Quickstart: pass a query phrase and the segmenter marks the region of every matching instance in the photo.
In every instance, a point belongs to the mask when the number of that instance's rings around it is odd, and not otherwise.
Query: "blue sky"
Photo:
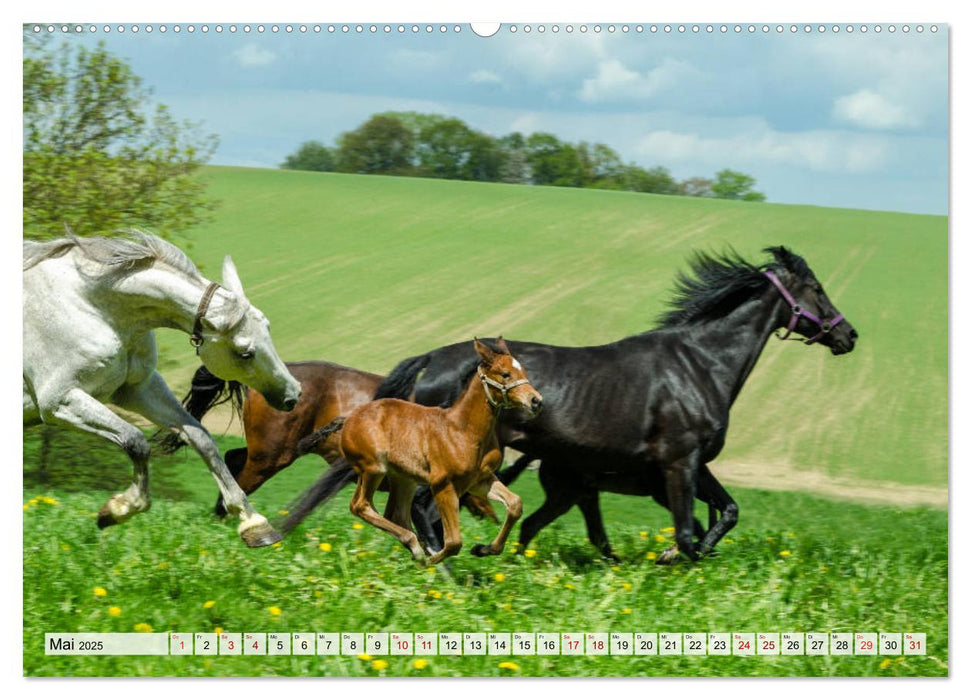
[[[178,117],[201,122],[222,141],[213,163],[275,167],[305,139],[330,143],[377,111],[409,109],[457,116],[474,127],[497,136],[514,131],[549,131],[564,139],[608,143],[627,161],[668,167],[676,177],[709,176],[727,166],[753,174],[770,201],[941,214],[948,212],[948,26],[937,32],[887,32],[845,32],[805,33],[749,31],[707,34],[664,32],[609,31],[557,32],[509,31],[509,24],[489,39],[475,36],[465,24],[460,33],[397,33],[334,33],[267,33],[124,34],[100,32],[69,40],[90,43],[103,38],[112,51],[129,59],[159,101],[169,105]]]

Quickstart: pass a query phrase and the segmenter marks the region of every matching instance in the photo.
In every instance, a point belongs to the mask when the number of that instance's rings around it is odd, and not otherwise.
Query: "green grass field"
[[[191,254],[208,275],[218,278],[223,255],[232,253],[251,299],[269,316],[278,352],[286,360],[325,359],[384,374],[402,358],[477,335],[503,334],[509,338],[569,345],[600,344],[649,329],[664,306],[676,275],[694,249],[721,250],[731,245],[750,260],[762,260],[761,247],[785,243],[807,258],[834,301],[861,334],[853,354],[835,359],[825,348],[770,342],[734,408],[728,442],[720,461],[755,463],[782,469],[944,488],[947,478],[947,219],[940,217],[572,189],[369,176],[211,168],[211,194],[221,202],[214,222],[193,232]],[[160,335],[167,378],[181,392],[197,364],[184,335],[164,330]]]
[[[149,513],[100,534],[92,517],[108,496],[128,484],[131,471],[123,456],[88,439],[57,438],[45,473],[38,470],[38,431],[24,432],[24,673],[33,675],[946,675],[948,661],[947,512],[907,505],[906,489],[947,487],[947,218],[555,188],[211,167],[206,175],[220,204],[213,222],[193,232],[188,253],[215,280],[224,254],[232,253],[251,300],[269,316],[278,353],[286,360],[323,359],[384,373],[405,357],[480,334],[576,346],[607,342],[651,328],[691,251],[733,248],[757,262],[765,245],[787,244],[805,257],[861,337],[854,353],[836,359],[824,347],[770,341],[733,411],[726,450],[711,467],[716,475],[742,463],[759,475],[783,474],[785,491],[730,487],[741,508],[741,522],[720,547],[721,556],[693,565],[658,568],[648,559],[669,545],[670,515],[647,499],[603,495],[604,520],[622,563],[615,568],[597,557],[574,510],[535,539],[536,556],[478,559],[467,553],[472,543],[491,538],[496,527],[463,515],[466,550],[447,568],[419,569],[393,540],[370,527],[355,530],[344,493],[276,548],[247,551],[230,525],[209,516],[216,485],[194,455],[159,458],[153,464],[154,506]],[[430,658],[422,670],[401,659],[325,658],[59,658],[43,656],[44,631],[134,631],[138,624],[159,631],[290,631],[912,631],[928,633],[928,657],[712,658]],[[321,463],[309,457],[268,483],[252,500],[260,511],[272,516],[315,478]],[[159,331],[161,368],[177,393],[184,391],[198,362],[183,333]],[[844,484],[850,498],[872,483],[896,483],[903,496],[893,505],[871,506],[807,494],[812,480]],[[514,484],[529,514],[540,504],[543,492],[529,472]],[[223,447],[243,444],[232,436],[220,439]],[[209,423],[215,431],[225,427],[224,415]],[[519,669],[498,668],[511,659]]]
[[[194,454],[157,460],[158,488],[152,510],[102,534],[95,526],[94,513],[112,491],[93,491],[82,481],[64,477],[48,488],[32,482],[24,497],[24,673],[30,675],[561,675],[594,676],[659,675],[830,676],[947,675],[948,654],[946,513],[936,510],[850,505],[800,494],[737,490],[742,519],[715,557],[694,565],[657,567],[648,559],[670,545],[670,515],[647,499],[604,495],[604,517],[622,563],[602,562],[587,541],[581,516],[574,510],[540,533],[530,558],[507,553],[484,560],[467,554],[472,543],[491,539],[497,527],[462,514],[465,549],[447,568],[421,569],[396,541],[369,526],[359,529],[347,508],[350,489],[314,515],[278,547],[248,551],[235,536],[235,524],[219,522],[209,514],[216,487]],[[45,631],[133,632],[139,624],[157,631],[210,632],[220,628],[233,632],[498,631],[507,632],[926,631],[929,656],[731,658],[651,657],[380,657],[370,661],[351,657],[228,658],[46,657],[42,652]],[[254,495],[254,505],[272,515],[319,474],[320,460],[306,457]],[[529,506],[538,504],[541,493],[535,474],[527,473],[513,486]],[[129,475],[123,459],[115,459],[104,473],[105,483],[122,487]],[[27,434],[27,457],[34,457],[36,435]],[[513,661],[519,670],[503,670],[498,663]],[[414,658],[428,661],[427,668],[414,668]],[[224,447],[242,444],[238,439],[221,440]],[[58,503],[29,502],[42,495]]]

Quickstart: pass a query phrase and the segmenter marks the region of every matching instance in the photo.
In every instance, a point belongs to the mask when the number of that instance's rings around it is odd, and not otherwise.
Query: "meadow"
[[[211,195],[221,203],[212,222],[192,232],[190,254],[207,275],[218,278],[223,255],[232,253],[251,300],[269,316],[277,349],[285,360],[324,359],[383,374],[403,358],[480,334],[567,345],[602,344],[649,329],[664,309],[676,276],[694,250],[736,250],[751,261],[764,261],[763,246],[785,244],[806,258],[836,305],[860,332],[855,352],[835,359],[825,348],[770,342],[732,412],[733,425],[720,463],[766,464],[798,481],[802,472],[944,488],[947,480],[947,219],[943,217],[575,189],[306,172],[210,168]],[[178,391],[185,390],[197,363],[183,333],[159,331],[167,378]]]
[[[196,455],[182,454],[156,460],[157,488],[152,510],[124,524],[99,533],[93,515],[112,490],[96,491],[65,476],[46,487],[30,479],[24,501],[24,673],[28,675],[117,675],[558,676],[936,676],[948,674],[947,517],[938,509],[865,506],[799,494],[733,489],[741,508],[741,522],[719,548],[719,555],[696,564],[656,567],[651,560],[671,544],[670,515],[647,499],[604,495],[604,518],[621,562],[603,561],[586,539],[582,519],[575,509],[542,532],[526,553],[479,559],[467,553],[473,543],[491,539],[497,527],[462,513],[464,551],[447,566],[420,568],[396,541],[350,516],[348,488],[276,547],[247,550],[235,534],[235,523],[221,522],[210,514],[216,487]],[[373,657],[48,657],[42,653],[45,631],[135,632],[139,630],[193,632],[398,632],[559,632],[860,631],[927,632],[928,656],[818,657]],[[321,460],[309,456],[278,476],[252,497],[256,507],[273,516],[319,474]],[[543,497],[534,473],[527,473],[513,485],[529,508]],[[129,476],[122,458],[105,467],[104,482],[121,487]],[[37,442],[30,433],[26,457],[34,458]],[[219,440],[226,449],[242,442],[231,438]]]
[[[837,359],[822,347],[770,341],[734,408],[726,449],[712,467],[741,506],[741,520],[713,557],[693,565],[655,567],[651,560],[670,544],[670,514],[646,499],[603,495],[604,521],[621,563],[602,561],[587,540],[580,513],[572,511],[541,533],[526,556],[471,557],[471,543],[492,538],[496,526],[462,515],[466,548],[448,567],[420,568],[395,541],[350,516],[347,490],[275,548],[246,550],[231,525],[210,515],[216,487],[199,459],[187,454],[153,459],[153,509],[121,526],[99,533],[93,515],[106,499],[129,483],[130,469],[123,456],[87,437],[56,437],[42,470],[38,429],[24,431],[24,674],[32,675],[947,675],[948,663],[947,480],[947,218],[558,188],[210,167],[210,192],[220,203],[213,220],[179,241],[207,276],[217,279],[223,255],[231,252],[251,300],[269,316],[278,353],[286,360],[324,359],[384,374],[405,357],[479,334],[576,346],[607,342],[651,328],[692,251],[735,249],[751,261],[761,261],[763,246],[785,244],[804,256],[860,336],[855,352]],[[43,632],[136,630],[197,632],[348,631],[926,631],[927,657],[640,658],[478,657],[377,658],[55,658],[42,655]],[[252,496],[260,511],[274,516],[320,473],[321,461],[306,457]],[[178,394],[184,391],[198,362],[183,333],[158,331],[162,372]],[[243,444],[227,413],[216,412],[206,422],[224,449]],[[535,474],[528,472],[513,485],[531,513],[543,499]],[[859,503],[868,485],[892,486],[883,506]],[[909,493],[934,493],[939,507],[915,507]],[[819,483],[846,498],[819,497]],[[743,467],[747,489],[730,478]]]

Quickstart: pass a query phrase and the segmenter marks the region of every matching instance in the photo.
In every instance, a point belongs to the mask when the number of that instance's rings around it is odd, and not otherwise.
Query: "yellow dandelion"
[[[665,541],[666,537],[660,534],[655,536],[655,541],[659,543],[661,543]]]
[[[505,576],[503,573],[499,572],[494,575],[494,580],[497,582],[502,582],[505,580]]]
[[[450,592],[446,592],[445,597],[450,600],[454,598],[454,593]]]
[[[611,566],[611,570],[615,572],[619,572],[621,571],[620,567],[615,565],[616,566]]]
[[[791,555],[791,552],[788,550],[783,550],[779,552],[780,556],[786,557]]]
[[[286,509],[281,509],[279,510],[278,511],[278,515],[283,516],[289,515],[289,511]]]
[[[879,665],[879,669],[884,669],[888,668],[891,664],[892,663],[891,659],[887,658],[885,658]]]
[[[41,496],[41,501],[49,505],[57,505],[60,503],[56,499],[46,496]]]
[[[426,573],[435,573],[436,569],[434,566],[430,566],[426,568]]]
[[[275,616],[279,616],[282,614],[282,610],[277,606],[269,606],[268,611],[271,615]]]
[[[29,504],[24,504],[22,508],[23,508],[23,511],[27,511],[29,508],[30,507]]]
[[[274,548],[279,548],[283,546],[283,543],[281,542],[276,542],[272,544],[273,549]]]
[[[107,611],[108,615],[113,616],[119,616],[122,611],[120,607],[116,606],[110,606]]]
[[[214,634],[219,635],[225,630],[221,627],[218,627],[218,626],[214,628]]]
[[[35,497],[30,499],[29,499],[28,503],[35,506],[39,504],[39,498]]]
[[[789,537],[793,537],[795,536],[793,532],[787,532],[787,536]]]
[[[323,542],[318,545],[320,551],[326,552],[330,552],[332,549],[332,545],[328,542]]]
[[[624,608],[621,610],[622,614],[631,614],[631,608]]]
[[[413,667],[417,670],[423,670],[428,666],[429,662],[425,659],[420,658],[413,661]]]
[[[388,668],[388,662],[381,659],[377,659],[372,662],[372,666],[374,670],[380,671],[384,670]]]
[[[503,610],[507,612],[511,612],[513,608],[512,604],[510,603],[505,603],[503,606]]]
[[[373,659],[371,655],[364,653],[357,655],[357,658],[363,661],[369,661]]]
[[[215,600],[206,600],[202,605],[203,609],[208,609],[212,608],[215,604]]]
[[[732,543],[735,541],[731,538],[727,538],[727,537],[723,539],[724,544],[725,543]]]
[[[662,534],[663,533],[674,533],[675,529],[673,526],[669,526],[661,529]]]
[[[509,661],[503,661],[498,664],[498,668],[514,672],[519,670],[520,668],[516,663]]]
[[[439,591],[434,589],[430,589],[428,592],[428,596],[434,599],[439,599],[442,597],[442,593]]]
[[[351,527],[356,530],[361,530],[364,528],[363,524],[359,523],[353,523]]]
[[[142,622],[143,623],[137,623],[134,627],[134,631],[142,633],[150,633],[154,630],[150,624]]]
[[[639,533],[639,537],[642,539],[647,539],[648,533],[647,531],[640,531]]]
[[[536,550],[532,549],[528,549],[524,551],[524,556],[528,558],[532,558],[533,557],[537,554]]]
[[[657,554],[655,552],[651,551],[646,554],[646,559],[652,561],[656,559],[657,558]]]
[[[61,547],[61,549],[65,551],[69,551],[71,549],[70,545],[66,544],[62,544]]]
[[[632,584],[628,582],[623,582],[620,586],[624,589],[622,590],[628,591],[632,590]]]
[[[575,586],[571,583],[567,583],[564,587],[569,590],[575,590]]]
[[[93,595],[97,597],[103,597],[107,595],[107,590],[101,586],[93,588]]]

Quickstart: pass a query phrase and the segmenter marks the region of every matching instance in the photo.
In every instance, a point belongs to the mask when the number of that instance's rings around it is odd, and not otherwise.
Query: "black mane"
[[[769,283],[763,272],[773,267],[784,267],[801,278],[811,274],[805,260],[782,246],[765,248],[764,252],[771,254],[775,261],[758,266],[746,261],[734,250],[719,254],[697,252],[689,262],[690,273],[679,272],[675,285],[674,296],[669,303],[670,309],[658,318],[659,328],[667,328],[703,322],[722,317],[746,301],[760,294]]]

